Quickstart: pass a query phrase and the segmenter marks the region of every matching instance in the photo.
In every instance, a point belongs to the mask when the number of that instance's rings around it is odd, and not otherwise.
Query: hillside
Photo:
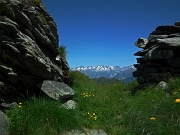
[[[127,85],[118,82],[105,85],[98,85],[91,80],[90,78],[79,72],[71,72],[71,76],[73,77],[75,82],[72,88],[75,90],[76,94],[74,98],[78,105],[78,107],[72,111],[73,110],[64,110],[63,108],[59,108],[60,102],[50,100],[46,98],[42,98],[38,99],[34,98],[27,101],[21,101],[21,108],[18,107],[11,110],[8,115],[11,119],[13,123],[11,126],[9,135],[16,135],[23,134],[30,135],[34,134],[38,135],[43,134],[49,134],[47,135],[55,134],[70,135],[74,128],[79,130],[77,131],[83,131],[85,134],[86,129],[101,129],[109,135],[146,135],[150,134],[155,135],[168,135],[170,134],[175,135],[179,135],[180,133],[179,127],[180,125],[179,119],[180,111],[179,107],[180,103],[180,89],[179,91],[180,83],[180,79],[176,79],[172,80],[168,83],[168,89],[164,90],[156,87],[147,87],[138,91],[133,95],[131,94],[133,90],[137,89],[139,85],[135,82],[131,83]],[[39,121],[37,124],[37,118]]]

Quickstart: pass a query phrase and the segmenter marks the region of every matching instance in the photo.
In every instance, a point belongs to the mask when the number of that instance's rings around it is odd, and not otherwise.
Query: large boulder
[[[5,99],[9,98],[8,96],[18,97],[19,96],[26,96],[32,93],[39,93],[39,88],[35,85],[39,82],[45,80],[50,80],[62,82],[66,83],[70,83],[70,79],[68,74],[69,66],[65,58],[61,57],[59,53],[58,48],[59,40],[57,32],[57,27],[55,23],[44,7],[42,3],[38,4],[34,1],[12,0],[0,0],[0,4],[4,7],[0,14],[0,81],[2,85],[0,87],[0,98]]]
[[[6,116],[1,110],[0,112],[0,135],[7,135],[7,131],[9,127],[9,120]]]
[[[37,85],[43,92],[53,99],[58,100],[65,100],[72,99],[72,98],[74,95],[74,90],[67,85],[63,83],[55,81],[47,80],[45,80],[40,82]]]

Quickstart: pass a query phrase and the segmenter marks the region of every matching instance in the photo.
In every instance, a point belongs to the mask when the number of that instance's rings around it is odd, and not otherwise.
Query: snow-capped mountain
[[[107,66],[101,65],[97,66],[88,66],[86,67],[82,66],[70,69],[73,70],[79,71],[85,74],[91,78],[97,78],[102,77],[111,78],[115,78],[119,80],[123,80],[130,77],[130,78],[133,77],[132,72],[136,70],[133,65],[129,66],[128,66],[121,68],[118,66]]]

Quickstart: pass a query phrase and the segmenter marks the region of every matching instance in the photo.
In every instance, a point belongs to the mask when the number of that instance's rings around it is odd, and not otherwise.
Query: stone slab
[[[37,87],[39,88],[46,94],[53,99],[58,100],[65,100],[72,99],[72,98],[74,95],[74,90],[72,88],[65,84],[64,83],[50,80],[46,80],[42,81],[38,83],[37,82]]]

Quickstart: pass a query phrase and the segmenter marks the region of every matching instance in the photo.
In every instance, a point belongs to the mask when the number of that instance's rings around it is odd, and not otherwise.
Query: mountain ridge
[[[79,72],[83,73],[91,78],[91,79],[103,77],[112,79],[113,78],[120,80],[125,80],[128,78],[132,78],[132,79],[128,79],[129,80],[133,80],[133,74],[132,74],[136,69],[133,65],[127,66],[121,68],[120,66],[111,66],[100,65],[96,66],[82,66],[70,69],[73,71],[81,71]]]

